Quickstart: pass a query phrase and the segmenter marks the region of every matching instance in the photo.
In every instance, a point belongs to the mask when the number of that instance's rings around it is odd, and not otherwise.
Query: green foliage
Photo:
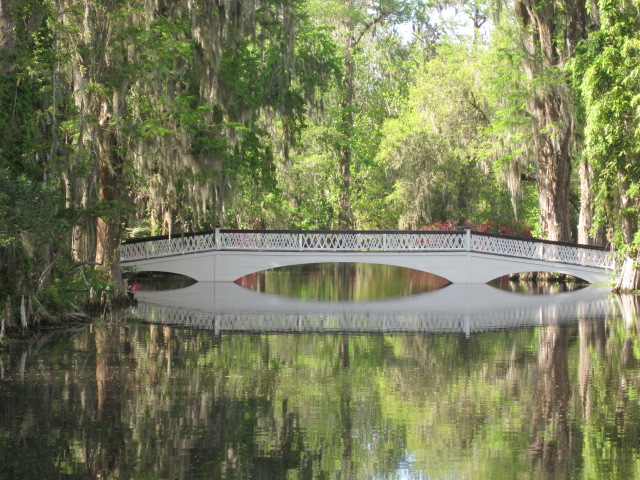
[[[585,153],[591,160],[595,173],[596,210],[600,224],[615,226],[617,232],[622,233],[621,224],[625,221],[637,226],[640,209],[640,152],[638,148],[640,133],[638,127],[640,90],[637,80],[640,73],[640,40],[637,35],[640,24],[640,5],[636,2],[627,2],[622,9],[616,2],[604,1],[598,2],[602,25],[600,29],[592,33],[580,47],[570,69],[575,87],[584,108],[585,130]],[[628,249],[630,240],[619,234],[615,239],[616,244],[624,250]]]
[[[280,185],[283,191],[283,197],[286,201],[282,208],[284,220],[281,224],[287,228],[314,229],[330,229],[336,227],[335,218],[335,210],[338,199],[338,193],[336,186],[338,182],[337,175],[335,151],[331,145],[333,131],[320,127],[312,127],[305,130],[301,137],[300,146],[292,158],[292,164],[287,170],[287,174],[280,177]]]
[[[469,52],[464,45],[451,45],[447,47],[442,46],[440,54],[425,64],[418,75],[418,79],[397,119],[388,120],[385,124],[377,159],[387,172],[387,200],[392,210],[398,212],[399,225],[415,228],[431,223],[452,220],[457,224],[490,220],[502,222],[512,219],[508,196],[497,182],[497,178],[486,174],[495,167],[482,149],[497,108],[488,93],[490,85],[483,76],[481,61],[476,52]]]
[[[0,247],[11,247],[17,245],[21,238],[28,236],[45,238],[49,233],[62,232],[68,227],[68,212],[58,212],[54,206],[62,204],[56,189],[51,185],[31,181],[23,176],[17,177],[6,168],[0,170],[0,216],[3,220],[0,226]]]
[[[301,23],[296,36],[296,67],[299,76],[298,81],[303,98],[312,102],[315,98],[317,93],[323,93],[330,90],[332,82],[340,78],[343,73],[337,46],[332,38],[328,27],[320,25],[314,25],[307,17]]]
[[[42,306],[48,310],[59,311],[70,309],[72,304],[81,305],[88,292],[87,278],[92,278],[93,289],[100,292],[106,285],[98,273],[90,268],[85,275],[69,257],[69,234],[76,214],[70,209],[66,208],[56,185],[29,180],[23,176],[17,177],[8,169],[1,169],[0,174],[0,238],[0,301],[3,306],[8,295],[17,298],[24,295],[32,297],[36,306]],[[19,303],[13,301],[14,316],[18,316]]]
[[[44,172],[43,163],[49,151],[51,120],[52,113],[47,101],[51,93],[50,75],[52,58],[50,32],[45,25],[37,25],[34,33],[26,31],[21,16],[39,15],[25,5],[25,12],[15,12],[17,19],[14,31],[16,46],[11,50],[0,50],[0,117],[0,168],[9,168],[13,174],[18,175],[25,173],[30,179],[41,179]]]
[[[285,170],[279,175],[283,189],[283,211],[299,225],[319,225],[345,227],[337,220],[344,215],[344,208],[352,209],[359,229],[387,225],[391,227],[396,223],[388,214],[384,199],[385,192],[384,173],[374,160],[381,137],[381,127],[385,119],[396,114],[408,88],[415,63],[410,57],[411,49],[394,29],[395,24],[409,18],[417,4],[397,1],[384,2],[369,10],[360,5],[349,6],[339,2],[313,2],[306,2],[309,16],[315,21],[315,38],[320,38],[325,52],[331,52],[331,75],[326,77],[324,87],[317,90],[310,105],[307,121],[309,125],[289,156],[293,164],[285,162]],[[348,167],[340,166],[348,158]],[[333,38],[328,37],[327,32],[333,32]],[[347,197],[350,206],[344,205]],[[346,186],[345,175],[349,180]]]

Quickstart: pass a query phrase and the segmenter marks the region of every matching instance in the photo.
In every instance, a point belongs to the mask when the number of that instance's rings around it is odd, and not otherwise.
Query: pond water
[[[488,286],[428,286],[407,297],[397,291],[397,272],[379,283],[394,283],[390,296],[381,295],[382,287],[359,287],[343,293],[292,295],[305,287],[288,285],[276,272],[282,291],[268,281],[254,290],[235,284],[196,284],[173,290],[138,289],[139,304],[131,312],[137,321],[101,321],[66,332],[50,332],[0,349],[0,479],[455,479],[640,478],[640,343],[637,298],[612,296],[603,287],[554,287],[549,294],[526,295]],[[314,280],[328,293],[334,276]],[[413,284],[429,285],[433,279],[414,279]],[[366,285],[360,277],[346,283]]]
[[[237,280],[237,284],[258,292],[307,300],[343,302],[344,301],[357,302],[378,300],[388,298],[410,296],[439,289],[451,283],[438,276],[415,270],[386,265],[353,263],[319,263],[277,268],[252,274]]]

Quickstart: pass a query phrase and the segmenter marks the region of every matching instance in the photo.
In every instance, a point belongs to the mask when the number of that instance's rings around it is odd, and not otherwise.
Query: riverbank
[[[117,299],[112,298],[106,291],[100,296],[96,295],[94,291],[90,291],[86,300],[80,307],[70,302],[69,307],[58,311],[45,308],[35,296],[23,295],[17,298],[7,295],[0,319],[0,347],[5,337],[14,338],[25,338],[42,328],[48,328],[63,327],[89,323],[98,318],[106,318],[115,311],[121,311],[136,304],[134,293],[129,290],[126,295]]]

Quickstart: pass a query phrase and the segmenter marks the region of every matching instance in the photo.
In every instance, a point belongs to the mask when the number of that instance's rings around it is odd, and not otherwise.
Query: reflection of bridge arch
[[[312,302],[258,293],[230,283],[198,283],[185,289],[159,292],[137,292],[138,304],[133,313],[149,322],[211,329],[220,332],[246,331],[265,332],[363,332],[376,333],[411,332],[473,333],[501,329],[542,325],[598,318],[612,311],[606,287],[589,287],[575,291],[550,295],[523,295],[510,293],[485,285],[453,285],[428,293],[374,302]]]
[[[219,230],[213,233],[170,238],[159,238],[125,243],[122,248],[122,264],[144,271],[170,272],[188,276],[200,281],[215,281],[230,282],[249,274],[278,267],[314,263],[352,262],[391,265],[425,271],[442,277],[454,283],[485,283],[498,277],[519,272],[553,272],[571,275],[593,283],[607,283],[611,277],[613,261],[609,252],[597,248],[550,242],[526,240],[478,233],[469,230],[444,232],[315,232]]]

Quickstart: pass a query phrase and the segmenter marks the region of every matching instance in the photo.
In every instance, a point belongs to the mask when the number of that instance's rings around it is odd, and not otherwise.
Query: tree
[[[476,156],[477,140],[491,121],[492,113],[483,91],[485,87],[479,79],[476,61],[465,45],[452,45],[448,47],[441,46],[438,56],[420,68],[417,84],[410,90],[409,99],[397,119],[388,120],[385,124],[377,160],[385,167],[388,181],[388,191],[386,199],[398,216],[398,223],[401,228],[417,228],[437,222],[452,220],[459,225],[471,220],[486,220],[487,210],[493,209],[492,214],[500,216],[498,202],[488,202],[489,193],[495,185],[494,177],[486,175],[486,165]]]
[[[574,53],[575,48],[586,32],[586,6],[584,0],[514,0],[515,14],[522,27],[521,39],[525,54],[523,66],[529,80],[531,92],[528,102],[528,109],[533,122],[541,232],[549,240],[566,241],[571,240],[570,215],[571,144],[575,121],[571,100],[571,92],[563,75],[564,66]]]
[[[119,247],[123,235],[122,226],[126,219],[123,210],[127,202],[123,195],[132,182],[130,177],[132,166],[131,139],[136,137],[135,127],[137,118],[132,113],[139,104],[139,95],[145,77],[150,84],[158,77],[169,82],[174,70],[168,67],[162,54],[170,54],[177,59],[185,56],[189,47],[175,40],[180,30],[166,28],[166,24],[142,17],[135,3],[106,0],[65,3],[55,3],[51,20],[55,33],[53,51],[60,52],[56,58],[56,69],[60,69],[60,93],[54,90],[54,106],[58,94],[70,103],[59,111],[54,107],[54,114],[69,124],[65,151],[58,151],[60,171],[66,172],[67,183],[78,184],[73,171],[80,164],[72,160],[88,161],[95,176],[90,177],[83,203],[92,207],[97,215],[95,249],[89,248],[86,254],[91,255],[95,252],[95,263],[106,272],[114,288],[113,297],[118,298],[126,294],[119,263]],[[146,115],[142,120],[143,125],[157,115]],[[76,192],[67,192],[67,198],[73,203]]]
[[[638,148],[640,133],[638,128],[640,89],[637,80],[640,69],[640,42],[637,35],[640,24],[640,4],[636,1],[615,2],[608,0],[600,0],[598,5],[601,22],[601,28],[591,33],[579,50],[573,65],[573,77],[585,110],[585,155],[593,169],[594,183],[593,189],[595,210],[599,224],[611,227],[611,238],[623,260],[621,276],[615,288],[619,290],[636,290],[640,288],[640,273],[638,269],[640,238],[638,234],[638,223],[640,211],[640,158]]]
[[[334,41],[340,46],[342,61],[342,74],[340,82],[330,100],[332,104],[332,117],[328,119],[332,146],[337,158],[338,184],[336,190],[336,207],[337,225],[341,228],[354,228],[357,219],[354,210],[354,172],[364,160],[359,157],[357,145],[363,140],[359,135],[375,138],[374,133],[380,125],[382,120],[373,125],[367,125],[366,132],[359,132],[359,121],[364,112],[371,111],[371,106],[362,101],[369,97],[366,93],[367,89],[375,89],[378,64],[372,60],[371,52],[385,44],[385,40],[394,33],[391,27],[409,20],[421,3],[402,0],[385,0],[378,2],[354,0],[347,3],[341,2],[318,2],[312,6],[318,13],[316,20],[334,28]],[[368,69],[368,75],[362,76],[362,71]]]
[[[73,222],[72,212],[65,212],[63,198],[59,193],[60,182],[47,167],[52,153],[54,133],[51,111],[48,107],[51,97],[51,74],[52,70],[51,33],[45,22],[48,11],[46,2],[23,3],[0,1],[0,303],[11,302],[11,296],[18,296],[22,301],[11,303],[14,307],[19,303],[36,305],[34,318],[38,319],[48,315],[40,305],[49,301],[61,304],[62,290],[54,280],[64,278],[69,281],[66,267],[66,231]],[[23,322],[33,320],[23,313]]]
[[[305,102],[322,88],[333,67],[318,72],[311,67],[330,65],[330,50],[312,51],[319,42],[297,2],[231,2],[214,11],[211,2],[191,6],[160,2],[156,10],[142,12],[135,2],[105,2],[64,5],[59,28],[70,33],[59,41],[70,57],[63,65],[76,112],[69,112],[78,157],[92,160],[98,181],[96,209],[102,220],[98,221],[97,263],[109,265],[111,281],[122,291],[118,261],[118,248],[122,235],[121,225],[143,223],[151,216],[151,226],[170,234],[190,229],[209,228],[218,223],[236,226],[266,227],[267,213],[275,208],[264,200],[276,196],[276,145],[294,144],[304,124]],[[134,207],[139,211],[124,215],[123,209]]]

